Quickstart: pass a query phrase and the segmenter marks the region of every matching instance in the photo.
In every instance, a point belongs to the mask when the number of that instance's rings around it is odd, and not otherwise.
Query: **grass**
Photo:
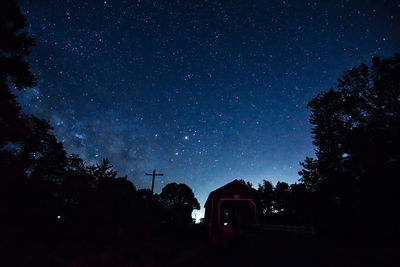
[[[367,242],[359,240],[346,241],[337,239],[324,239],[313,236],[290,233],[261,231],[252,234],[222,245],[213,243],[209,240],[205,231],[202,227],[195,226],[182,233],[178,234],[171,232],[158,237],[135,239],[94,240],[85,242],[80,242],[66,239],[47,242],[35,242],[31,240],[25,240],[10,242],[1,242],[1,248],[4,256],[0,266],[297,266],[400,266],[400,251],[399,247],[384,241]]]

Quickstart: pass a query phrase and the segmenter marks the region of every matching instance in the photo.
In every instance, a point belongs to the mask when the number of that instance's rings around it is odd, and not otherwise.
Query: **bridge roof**
[[[258,191],[250,186],[246,185],[239,181],[239,180],[236,179],[231,182],[220,187],[211,192],[210,193],[204,206],[205,207],[210,204],[210,203],[214,198],[218,198],[224,195],[232,195],[236,193],[240,194],[241,193],[245,193],[245,195],[251,195],[256,196],[258,195]]]

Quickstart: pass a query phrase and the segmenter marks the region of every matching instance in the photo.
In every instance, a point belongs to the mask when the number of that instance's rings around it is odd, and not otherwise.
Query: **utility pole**
[[[165,174],[156,174],[156,169],[155,171],[154,169],[152,174],[145,173],[146,176],[152,176],[152,186],[151,190],[153,195],[154,195],[154,185],[155,177],[158,176],[162,176]]]

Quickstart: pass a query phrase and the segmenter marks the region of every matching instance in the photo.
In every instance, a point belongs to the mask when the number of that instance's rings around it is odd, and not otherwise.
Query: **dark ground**
[[[210,242],[202,227],[195,226],[183,234],[170,234],[157,238],[137,240],[130,239],[109,241],[94,240],[83,242],[71,241],[71,240],[39,242],[27,241],[1,241],[2,258],[0,262],[0,266],[400,266],[400,249],[398,245],[385,241],[345,241],[324,239],[309,235],[279,232],[258,232],[226,245],[217,244]]]

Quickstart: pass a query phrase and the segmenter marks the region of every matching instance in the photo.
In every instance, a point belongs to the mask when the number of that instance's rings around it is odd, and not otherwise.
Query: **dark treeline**
[[[312,213],[310,206],[312,205],[311,200],[312,195],[303,184],[296,184],[289,185],[285,182],[278,182],[275,186],[269,181],[263,179],[263,183],[258,185],[258,190],[262,207],[262,212],[264,216],[263,221],[269,224],[285,224],[308,225],[313,225],[313,220]]]
[[[303,183],[295,183],[290,185],[285,182],[277,182],[275,186],[269,180],[263,180],[262,183],[258,185],[258,190],[263,218],[261,218],[261,223],[272,224],[282,224],[305,225],[314,225],[313,212],[311,208],[313,195]],[[251,187],[253,186],[251,182],[240,179],[240,182]]]
[[[373,58],[371,66],[362,64],[343,73],[334,88],[319,94],[309,102],[308,107],[311,111],[310,122],[312,126],[313,143],[315,147],[316,159],[307,157],[301,164],[303,168],[299,173],[301,177],[298,184],[290,185],[278,182],[275,188],[268,180],[259,185],[259,190],[266,222],[291,223],[312,223],[320,233],[351,236],[400,237],[400,181],[398,173],[400,165],[400,53],[393,57],[387,59]]]
[[[3,1],[0,8],[0,185],[0,209],[2,229],[7,233],[13,235],[13,229],[23,235],[36,235],[42,239],[46,236],[59,236],[65,233],[71,238],[87,238],[97,234],[116,236],[123,233],[144,236],[159,230],[164,227],[178,229],[192,222],[191,214],[194,209],[199,209],[199,204],[191,189],[183,184],[171,183],[164,187],[160,195],[152,195],[151,191],[146,189],[137,190],[127,177],[119,177],[107,158],[99,164],[87,166],[79,156],[74,154],[68,156],[62,145],[51,132],[52,128],[46,120],[22,113],[13,91],[35,86],[36,80],[24,58],[33,44],[33,39],[25,32],[26,21],[19,9],[16,1]]]

